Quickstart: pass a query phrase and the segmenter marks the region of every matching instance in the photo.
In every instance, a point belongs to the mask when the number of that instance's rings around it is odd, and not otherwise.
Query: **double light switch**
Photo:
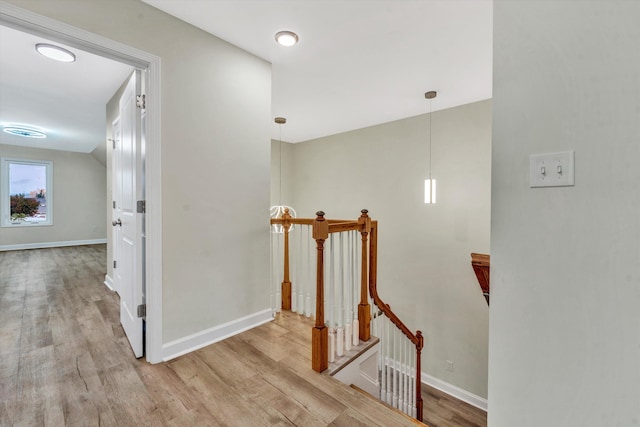
[[[530,187],[543,187],[574,186],[574,150],[564,152],[541,154],[536,154],[530,155]]]

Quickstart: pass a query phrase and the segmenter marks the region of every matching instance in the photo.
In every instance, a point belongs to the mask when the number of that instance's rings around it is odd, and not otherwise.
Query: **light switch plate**
[[[530,187],[547,187],[570,186],[574,186],[574,150],[556,153],[536,154],[530,155]]]

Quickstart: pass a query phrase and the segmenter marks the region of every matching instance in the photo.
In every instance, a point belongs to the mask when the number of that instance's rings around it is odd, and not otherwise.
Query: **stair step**
[[[379,342],[378,338],[373,336],[367,341],[361,341],[358,346],[354,346],[347,352],[342,356],[336,358],[334,362],[330,362],[327,370],[322,373],[333,376],[339,372],[355,360],[362,354],[375,345]]]
[[[405,417],[406,419],[410,420],[415,424],[419,426],[428,426],[421,422],[416,419],[411,417],[403,412],[372,395],[367,392],[359,387],[355,385],[351,384],[350,387],[373,400],[393,411]]]

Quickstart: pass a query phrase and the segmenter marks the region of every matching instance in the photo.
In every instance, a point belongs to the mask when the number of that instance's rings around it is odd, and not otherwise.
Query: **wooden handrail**
[[[422,333],[419,331],[414,335],[411,331],[393,312],[388,304],[384,303],[378,294],[377,287],[377,231],[378,225],[377,221],[371,221],[370,252],[369,281],[369,291],[376,306],[401,330],[406,337],[411,340],[413,344],[417,346],[421,344],[421,340],[417,336]]]
[[[270,221],[271,224],[279,224],[284,225],[286,221],[289,224],[313,225],[314,219],[304,218],[291,218],[287,220],[283,218],[272,218]]]
[[[350,221],[352,222],[347,222],[329,223],[329,233],[336,233],[348,231],[355,231],[360,229],[360,226],[357,221]]]

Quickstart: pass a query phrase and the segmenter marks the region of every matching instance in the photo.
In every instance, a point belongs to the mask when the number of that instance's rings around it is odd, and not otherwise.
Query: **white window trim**
[[[18,227],[30,227],[49,226],[53,225],[53,200],[54,196],[53,185],[53,161],[1,157],[0,160],[0,175],[1,173],[0,200],[1,210],[0,215],[1,219],[0,226],[13,228]],[[12,222],[10,218],[9,170],[9,165],[13,163],[18,164],[44,166],[46,167],[47,215],[47,220],[40,222]]]

